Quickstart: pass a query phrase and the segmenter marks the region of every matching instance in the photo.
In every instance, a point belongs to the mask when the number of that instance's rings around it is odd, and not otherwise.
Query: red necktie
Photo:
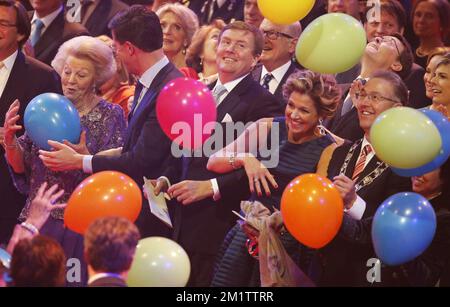
[[[368,144],[366,144],[363,149],[360,155],[356,164],[352,178],[352,180],[354,180],[361,174],[364,169],[364,168],[366,161],[367,156],[372,150],[370,145]]]

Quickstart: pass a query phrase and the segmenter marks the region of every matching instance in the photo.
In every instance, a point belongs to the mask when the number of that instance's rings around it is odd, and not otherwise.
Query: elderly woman
[[[71,146],[79,152],[94,154],[101,151],[122,146],[126,124],[122,109],[118,106],[105,101],[100,97],[96,95],[97,88],[110,79],[115,72],[115,64],[112,49],[96,38],[81,36],[65,42],[60,48],[52,64],[60,76],[64,95],[75,105],[79,114],[83,131],[80,137],[80,144],[71,144],[66,141],[67,145]],[[4,123],[6,156],[16,187],[24,194],[28,195],[24,208],[20,216],[21,221],[28,217],[30,203],[35,197],[41,185],[46,182],[50,185],[58,184],[65,192],[60,198],[62,202],[66,202],[75,188],[85,177],[82,171],[53,172],[45,166],[39,157],[39,148],[35,145],[26,132],[21,138],[16,138],[15,133],[23,127],[16,125],[18,118],[17,114],[20,102],[16,100],[10,107],[6,114]],[[52,216],[43,227],[41,232],[58,240],[64,248],[68,257],[76,257],[81,260],[83,259],[82,248],[82,237],[63,227],[63,210],[56,210],[52,212]]]
[[[128,117],[129,109],[128,104],[130,100],[134,95],[135,88],[132,78],[125,67],[122,61],[115,54],[115,61],[117,69],[114,75],[99,88],[100,94],[104,100],[119,105],[123,110],[126,118]],[[96,37],[112,48],[112,39],[105,35]]]
[[[447,0],[420,0],[415,3],[412,12],[412,24],[414,33],[419,39],[420,43],[415,52],[415,62],[426,69],[427,58],[434,49],[434,48],[444,46],[444,42],[447,35],[448,35],[450,23],[450,6]]]
[[[436,68],[430,83],[432,93],[433,93],[431,109],[438,110],[449,118],[450,118],[450,53],[445,53],[447,54],[443,55],[441,61],[437,63]]]
[[[187,50],[186,61],[187,65],[194,70],[197,75],[199,80],[205,84],[208,85],[216,81],[218,77],[216,58],[216,51],[218,39],[221,30],[225,27],[225,23],[221,20],[215,20],[209,25],[202,26],[193,36],[191,44]],[[181,72],[186,69],[181,68]],[[193,73],[189,73],[187,74],[194,75]]]
[[[177,68],[186,67],[186,57],[187,49],[191,43],[192,37],[199,26],[198,17],[192,10],[178,3],[173,4],[169,3],[159,8],[156,12],[160,20],[163,33],[163,50],[165,54],[169,59]]]
[[[229,172],[242,167],[248,176],[250,191],[258,194],[255,198],[270,210],[280,207],[280,202],[283,190],[291,180],[300,175],[327,169],[327,163],[325,158],[319,163],[323,152],[327,152],[335,147],[333,138],[321,131],[320,126],[320,121],[333,115],[340,99],[340,91],[333,77],[308,71],[301,71],[293,74],[289,77],[284,87],[284,95],[288,101],[284,117],[262,119],[252,125],[234,142],[229,145],[223,150],[210,157],[208,164],[208,169],[219,173]],[[248,245],[249,252],[246,247],[247,237],[237,224],[227,236],[213,281],[213,286],[260,286],[258,262],[249,255],[255,251],[254,244]],[[272,145],[271,152],[278,154],[279,161],[270,168],[265,167],[266,161],[261,162],[258,153],[265,148],[264,135],[268,136],[267,141]],[[281,238],[289,254],[296,258],[300,256],[301,246],[290,235],[286,235]],[[260,142],[254,142],[255,136]],[[250,235],[250,239],[256,239]]]

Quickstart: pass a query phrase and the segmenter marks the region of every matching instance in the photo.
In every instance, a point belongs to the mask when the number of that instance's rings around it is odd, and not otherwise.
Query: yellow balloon
[[[312,9],[316,0],[258,0],[258,7],[263,16],[268,19],[272,22],[276,24],[291,24],[304,18]]]
[[[358,63],[364,51],[366,44],[366,33],[361,23],[353,17],[349,15],[341,13],[332,13],[318,17],[308,25],[299,38],[296,49],[296,57],[299,63],[304,67],[310,70],[321,73],[332,74],[343,72],[348,70]]]
[[[183,287],[188,283],[190,272],[190,261],[188,256],[184,249],[175,242],[169,239],[161,237],[149,237],[139,241],[131,268],[128,274],[127,283],[129,287]]]
[[[442,140],[439,132],[437,128],[434,124],[426,115],[419,111],[408,107],[397,107],[385,111],[378,116],[372,125],[370,132],[370,140],[377,156],[389,165],[398,168],[410,169],[419,167],[433,160],[439,154],[442,144]]]

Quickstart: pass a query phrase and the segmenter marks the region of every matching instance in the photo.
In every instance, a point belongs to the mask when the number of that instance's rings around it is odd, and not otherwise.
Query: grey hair
[[[174,14],[179,18],[183,28],[186,34],[188,46],[191,44],[192,38],[194,34],[199,28],[199,23],[197,15],[193,11],[187,7],[179,3],[167,3],[159,8],[156,13],[161,20],[162,16],[168,12],[172,12]]]
[[[88,36],[80,36],[69,40],[60,46],[57,54],[51,63],[51,65],[60,76],[62,72],[67,59],[70,55],[76,58],[87,59],[94,65],[95,71],[95,83],[96,87],[99,87],[107,81],[115,74],[117,69],[112,49],[99,39]]]

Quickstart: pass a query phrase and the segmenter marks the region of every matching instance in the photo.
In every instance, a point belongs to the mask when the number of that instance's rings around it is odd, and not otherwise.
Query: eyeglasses
[[[6,28],[11,27],[17,27],[17,24],[13,24],[9,22],[4,20],[0,20],[0,27]]]
[[[378,103],[382,101],[383,100],[389,101],[395,103],[400,103],[399,101],[383,96],[377,93],[367,93],[364,91],[359,91],[361,92],[357,92],[355,95],[358,100],[362,100],[366,98],[375,103]]]
[[[385,37],[385,36],[381,38],[383,42],[393,42],[394,45],[397,51],[398,56],[400,57],[400,52],[395,38],[391,37]]]
[[[281,36],[291,39],[293,39],[293,37],[287,34],[281,32],[273,31],[263,31],[263,34],[269,38],[271,40],[275,40],[279,38]]]

